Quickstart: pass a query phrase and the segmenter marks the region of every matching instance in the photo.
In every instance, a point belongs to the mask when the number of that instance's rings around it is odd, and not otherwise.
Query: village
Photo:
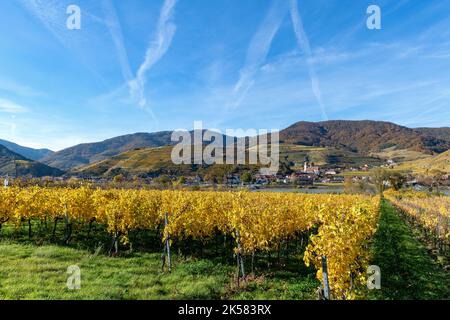
[[[160,174],[130,176],[119,173],[111,177],[102,177],[68,174],[57,177],[50,176],[38,178],[30,176],[21,176],[17,178],[13,175],[0,176],[4,187],[13,186],[71,186],[89,185],[100,187],[133,188],[151,188],[163,189],[177,187],[198,190],[219,189],[247,189],[251,191],[261,190],[290,191],[297,189],[312,192],[316,189],[337,193],[347,192],[354,193],[356,189],[348,190],[350,186],[358,186],[360,192],[367,191],[367,187],[372,183],[372,170],[378,167],[371,167],[367,164],[353,167],[345,167],[319,166],[304,160],[303,165],[296,163],[296,170],[289,168],[290,172],[278,173],[273,175],[260,173],[255,171],[236,170],[231,173],[227,173],[222,176],[213,176],[206,174],[197,174],[185,175],[164,173]],[[450,193],[450,174],[443,174],[438,177],[400,173],[402,186],[419,190],[424,190],[441,186],[444,193]],[[380,168],[388,170],[396,168],[397,164],[392,160],[387,160]],[[386,180],[386,186],[390,187],[391,182]]]

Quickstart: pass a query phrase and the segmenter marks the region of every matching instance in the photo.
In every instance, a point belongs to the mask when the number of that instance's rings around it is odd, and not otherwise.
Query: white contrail
[[[310,46],[309,41],[304,30],[303,23],[299,11],[298,7],[297,0],[291,0],[290,11],[296,37],[300,48],[305,54],[309,74],[314,95],[315,96],[321,110],[322,116],[324,120],[328,120],[328,118],[323,101],[321,92],[319,79],[314,68],[312,52]]]
[[[20,2],[24,8],[30,12],[34,17],[38,18],[45,27],[65,46],[67,46],[67,41],[64,36],[67,36],[62,34],[65,32],[66,24],[66,9],[59,1],[53,0],[20,0]]]
[[[128,56],[125,47],[124,43],[122,30],[114,7],[110,0],[102,0],[103,10],[106,17],[106,22],[115,46],[118,56],[122,74],[126,82],[128,83],[133,80],[133,76],[129,62]]]
[[[248,48],[245,66],[240,72],[240,77],[233,90],[234,100],[228,107],[234,108],[238,107],[254,83],[254,78],[259,69],[266,59],[273,40],[278,31],[285,16],[288,11],[288,7],[285,0],[277,0],[270,9],[268,14],[260,26],[257,32],[253,37]]]
[[[139,106],[144,107],[147,103],[144,95],[145,79],[146,72],[165,55],[171,44],[176,31],[176,26],[172,21],[172,17],[177,0],[165,0],[163,7],[161,11],[156,32],[154,38],[147,49],[144,62],[142,64],[139,68],[135,79],[129,81],[131,96],[138,100]]]
[[[33,16],[42,23],[42,24],[59,42],[63,47],[67,50],[88,70],[99,80],[106,84],[106,80],[99,74],[95,66],[86,59],[80,47],[86,40],[86,33],[72,32],[67,29],[67,14],[66,12],[69,1],[53,0],[19,0],[19,2],[25,10],[26,10]],[[95,17],[85,10],[82,11],[84,21],[88,20],[85,17],[89,16],[93,21]]]

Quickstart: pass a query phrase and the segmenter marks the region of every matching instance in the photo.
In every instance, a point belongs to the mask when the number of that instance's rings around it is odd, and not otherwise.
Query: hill
[[[171,158],[172,146],[165,146],[156,148],[142,148],[129,151],[105,160],[82,167],[77,168],[71,172],[76,175],[102,177],[111,178],[118,174],[122,174],[126,176],[147,176],[154,177],[162,174],[191,176],[197,174],[202,176],[207,175],[221,178],[228,173],[241,173],[248,170],[255,171],[261,167],[258,165],[238,165],[234,164],[228,165],[176,165],[172,163]],[[287,170],[288,167],[294,170],[300,170],[303,166],[304,161],[307,160],[321,166],[339,166],[344,167],[361,166],[365,164],[372,165],[379,165],[383,163],[383,160],[373,157],[363,156],[360,154],[345,150],[284,144],[280,148],[280,170]]]
[[[50,166],[63,170],[67,170],[103,160],[117,155],[124,152],[138,148],[147,147],[157,147],[171,144],[170,140],[171,136],[171,132],[159,132],[155,133],[139,133],[121,136],[109,139],[101,142],[81,144],[52,154],[42,159],[42,162]]]
[[[450,148],[450,140],[445,139],[446,128],[425,130],[412,129],[387,122],[373,121],[328,121],[326,122],[299,122],[281,131],[280,136],[281,145],[294,146],[305,146],[327,148],[328,156],[324,152],[316,154],[321,163],[350,165],[369,163],[394,157],[398,162],[419,159],[432,154],[444,152]],[[46,157],[42,160],[45,164],[64,170],[70,170],[96,163],[138,148],[151,148],[172,145],[170,131],[151,133],[137,133],[113,138],[101,142],[82,144],[57,152]],[[296,161],[303,162],[305,154],[297,153],[294,157]]]
[[[38,161],[54,153],[52,150],[46,149],[35,149],[22,146],[12,142],[0,139],[0,145],[2,145],[12,151],[28,159]]]
[[[425,136],[426,136],[447,141],[450,141],[450,127],[444,127],[442,128],[417,128],[413,130]]]
[[[57,152],[43,159],[42,162],[50,166],[58,168],[62,170],[69,170],[81,167],[107,159],[128,151],[141,148],[155,148],[174,144],[171,140],[172,131],[165,131],[153,133],[139,133],[116,137],[101,142],[82,144]],[[222,135],[224,146],[228,136]],[[190,131],[191,138],[193,142],[193,131]],[[232,138],[232,141],[236,141],[236,138]]]
[[[371,156],[377,157],[383,159],[388,159],[392,160],[397,163],[399,163],[418,160],[432,157],[432,155],[416,151],[405,149],[398,149],[394,146],[395,147],[386,148],[379,152],[370,153]]]
[[[429,170],[439,170],[450,174],[450,150],[447,151],[438,155],[424,159],[413,161],[403,163],[398,166],[398,169],[412,171],[418,173],[423,173]]]
[[[0,175],[21,176],[30,175],[34,177],[51,176],[60,176],[63,172],[58,169],[52,168],[46,165],[26,158],[12,151],[1,145],[0,146]]]
[[[367,156],[347,150],[330,147],[315,147],[298,145],[282,144],[280,147],[280,161],[284,160],[291,165],[293,169],[298,170],[302,169],[305,160],[318,166],[347,167],[345,168],[354,167],[359,167],[364,165],[375,166],[383,164],[384,160],[378,157]]]
[[[252,170],[256,170],[258,166],[214,165],[174,165],[171,159],[172,146],[163,146],[165,147],[147,148],[141,148],[125,152],[121,154],[105,160],[82,167],[74,169],[71,173],[77,175],[93,177],[103,177],[110,178],[116,175],[121,174],[128,176],[156,177],[162,175],[179,175],[177,176],[208,175],[215,176],[220,178],[229,173],[235,173],[241,171]]]
[[[434,153],[440,153],[450,149],[450,140],[448,141],[419,132],[412,129],[387,122],[375,121],[339,121],[313,122],[299,122],[280,132],[280,141],[284,143],[313,146],[331,147],[348,150],[366,155],[375,152],[380,152],[385,149],[394,147],[397,149],[406,149],[418,152],[431,154]]]

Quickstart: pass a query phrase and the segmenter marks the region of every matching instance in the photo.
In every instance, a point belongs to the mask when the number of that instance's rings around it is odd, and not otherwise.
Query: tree
[[[177,181],[177,185],[184,185],[186,182],[186,178],[184,176],[180,176]]]
[[[359,179],[355,181],[354,182],[352,177],[345,177],[344,184],[344,192],[348,194],[365,194],[367,193],[372,194],[374,193],[373,186],[372,188],[365,179]]]
[[[114,177],[113,179],[114,183],[119,183],[123,182],[124,178],[125,177],[121,174],[119,174],[115,176]]]
[[[353,192],[353,184],[352,177],[348,176],[344,178],[344,192],[348,194],[354,193]]]
[[[385,189],[386,183],[389,179],[389,173],[386,169],[379,167],[378,167],[371,170],[371,175],[372,181],[374,184],[378,193],[382,196]]]
[[[392,187],[397,191],[399,190],[403,187],[407,180],[406,176],[399,172],[394,172],[390,174],[388,179]]]
[[[252,179],[252,176],[250,172],[244,172],[241,176],[241,181],[244,183],[251,183]]]
[[[80,183],[80,180],[79,179],[75,177],[71,177],[68,181],[68,183],[67,181],[68,186],[73,187],[78,187]]]
[[[445,172],[443,172],[437,169],[433,169],[426,172],[431,179],[431,188],[436,187],[436,190],[439,194],[439,187],[440,183],[443,178],[445,174]]]
[[[154,182],[164,185],[169,185],[173,182],[172,181],[169,176],[165,175],[163,175],[159,176],[160,177],[154,179]]]
[[[294,172],[291,167],[295,165],[293,164],[295,163],[287,161],[287,155],[286,157],[286,161],[279,162],[281,163],[280,164],[279,173],[284,176],[287,175],[288,175]]]
[[[221,176],[217,176],[213,173],[208,173],[203,176],[203,180],[206,182],[208,182],[214,184],[220,183],[222,182],[222,178]]]

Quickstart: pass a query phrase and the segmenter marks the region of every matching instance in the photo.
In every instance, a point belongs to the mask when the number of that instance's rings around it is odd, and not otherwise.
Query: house
[[[320,173],[320,168],[318,166],[314,166],[314,164],[311,165],[311,166],[307,163],[309,162],[304,162],[304,166],[303,173],[319,175]]]
[[[291,174],[289,177],[290,182],[295,184],[302,185],[313,185],[314,179],[314,175],[303,172],[298,172]]]
[[[241,182],[240,177],[237,175],[227,175],[224,180],[225,184],[232,185],[239,185]]]
[[[317,166],[313,166],[308,168],[307,167],[306,171],[304,171],[305,173],[319,175],[320,173],[320,168]]]
[[[334,183],[343,183],[345,180],[346,179],[342,176],[334,176],[331,178],[331,182]]]
[[[189,176],[185,177],[186,184],[189,185],[194,185],[202,183],[203,181],[201,177],[197,175],[198,176]]]
[[[386,167],[391,168],[395,167],[397,164],[392,160],[390,159],[386,161]]]
[[[277,180],[277,176],[273,175],[266,175],[258,174],[254,176],[256,177],[255,178],[256,184],[267,184],[278,181]]]
[[[324,173],[324,174],[329,176],[333,176],[337,174],[338,173],[334,170],[329,170]]]
[[[288,184],[289,182],[289,176],[277,175],[276,180],[277,183],[280,184]]]
[[[362,171],[369,171],[369,166],[366,164],[364,165],[359,169]]]

